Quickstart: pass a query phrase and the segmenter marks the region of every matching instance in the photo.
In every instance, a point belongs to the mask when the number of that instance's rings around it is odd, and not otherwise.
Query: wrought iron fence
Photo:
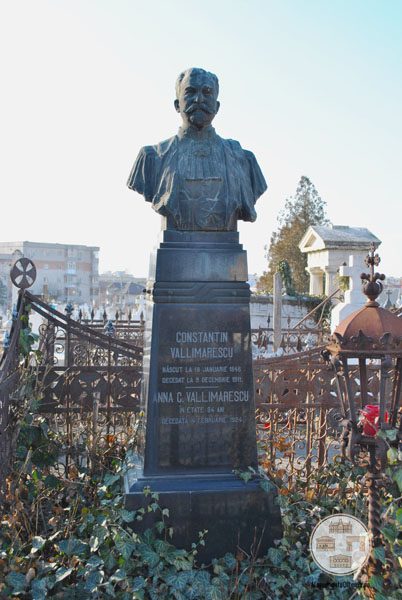
[[[2,460],[0,464],[0,485],[4,482],[13,455],[18,428],[12,419],[13,397],[17,392],[20,384],[19,353],[20,334],[24,324],[20,317],[29,310],[41,316],[43,321],[39,328],[39,337],[35,354],[35,392],[40,400],[38,410],[63,439],[62,462],[67,472],[73,460],[81,460],[80,448],[83,435],[102,436],[106,439],[129,431],[138,416],[142,371],[142,345],[134,344],[142,339],[143,326],[133,322],[131,329],[125,322],[122,329],[119,323],[108,321],[105,328],[91,327],[73,319],[69,310],[65,316],[26,290],[21,290],[19,298],[19,306],[10,335],[10,342],[3,355],[0,374],[0,445]]]
[[[255,393],[258,421],[259,438],[265,466],[273,472],[279,472],[284,475],[288,484],[292,485],[299,479],[309,479],[314,469],[323,467],[337,455],[340,455],[341,421],[343,417],[340,410],[332,368],[326,365],[321,356],[323,346],[306,351],[277,358],[261,359],[254,362]],[[350,369],[350,383],[357,410],[362,408],[362,404],[359,381],[359,365]],[[373,362],[369,368],[370,397],[377,398],[380,382],[379,366]]]
[[[292,317],[282,318],[281,323],[280,340],[279,349],[285,354],[299,353],[305,350],[311,349],[325,344],[329,341],[330,333],[329,321],[325,316],[327,308],[331,301],[340,292],[339,288],[331,294],[323,299],[320,303],[307,313],[304,317],[291,327]],[[251,335],[252,342],[258,350],[255,357],[257,360],[261,355],[273,353],[275,348],[274,347],[275,330],[271,325],[271,318],[269,315],[266,328],[261,327],[252,330]],[[286,325],[282,326],[285,320]],[[310,324],[315,321],[314,325]]]
[[[18,433],[16,425],[18,417],[14,399],[15,394],[20,382],[19,357],[18,347],[22,324],[21,317],[24,311],[24,303],[21,296],[13,316],[13,322],[7,346],[0,361],[0,495],[15,451],[16,438]]]
[[[120,310],[116,310],[112,319],[108,314],[105,308],[101,319],[95,319],[95,312],[92,310],[89,317],[84,317],[82,310],[79,310],[77,317],[78,322],[90,327],[91,330],[99,331],[103,331],[112,324],[114,329],[114,337],[125,341],[139,347],[143,347],[143,339],[145,322],[144,322],[142,312],[139,320],[133,319],[131,309],[125,314]]]
[[[328,332],[320,328],[292,329],[289,328],[282,330],[280,347],[284,354],[292,354],[301,352],[307,349],[323,345],[328,338]],[[252,341],[261,351],[273,352],[274,346],[274,330],[271,328],[253,329],[251,333]],[[256,360],[264,360],[264,358],[256,357]]]
[[[135,430],[140,409],[140,394],[142,374],[142,345],[143,323],[133,323],[131,329],[127,321],[121,326],[122,320],[85,323],[82,317],[74,320],[70,309],[65,316],[25,289],[20,293],[20,299],[10,338],[10,344],[0,364],[0,481],[4,481],[7,465],[11,460],[16,430],[12,422],[12,398],[18,388],[20,375],[18,346],[22,325],[21,317],[29,308],[42,317],[36,354],[37,362],[36,372],[40,399],[39,409],[63,440],[62,464],[66,471],[78,460],[91,460],[88,455],[82,456],[83,436],[94,438],[122,435]],[[332,372],[319,355],[323,346],[300,352],[303,336],[312,333],[287,331],[283,336],[290,353],[279,358],[260,359],[253,361],[259,438],[264,464],[272,470],[285,472],[289,484],[301,477],[308,478],[315,468],[323,466],[339,451],[340,416]],[[351,371],[351,384],[356,390],[356,405],[361,405],[357,375]],[[374,391],[378,384],[377,367],[372,364],[371,387]],[[262,336],[260,330],[252,335]]]

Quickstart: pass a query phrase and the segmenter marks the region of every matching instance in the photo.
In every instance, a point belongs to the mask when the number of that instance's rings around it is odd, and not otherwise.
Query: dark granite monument
[[[169,525],[174,529],[173,543],[188,548],[198,537],[198,532],[207,529],[206,548],[199,556],[204,561],[234,551],[239,546],[248,552],[255,541],[260,542],[260,554],[281,534],[281,521],[274,488],[268,492],[263,491],[255,479],[246,483],[234,474],[234,470],[246,470],[248,466],[257,467],[257,460],[249,305],[250,292],[247,282],[247,258],[238,238],[237,223],[238,219],[255,221],[254,203],[267,187],[253,153],[241,148],[237,141],[221,139],[210,125],[219,108],[217,76],[200,69],[188,69],[177,80],[175,107],[184,120],[178,135],[157,145],[142,148],[128,180],[128,186],[143,195],[162,216],[162,239],[151,260],[147,307],[142,400],[145,415],[137,467],[126,473],[126,508],[135,509],[144,503],[143,489],[148,486],[160,495],[160,504],[170,509]]]

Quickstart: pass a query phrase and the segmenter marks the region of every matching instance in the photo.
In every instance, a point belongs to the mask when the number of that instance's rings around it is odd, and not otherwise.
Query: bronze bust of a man
[[[187,231],[232,231],[237,229],[237,220],[252,221],[256,219],[254,204],[267,188],[266,182],[254,156],[251,152],[243,149],[237,141],[219,137],[211,124],[219,109],[218,93],[219,85],[216,75],[199,68],[192,68],[180,73],[176,85],[176,99],[174,103],[176,111],[180,113],[183,121],[177,135],[154,146],[146,146],[141,149],[128,179],[128,187],[143,195],[146,201],[152,202],[153,208],[166,219],[166,228]]]

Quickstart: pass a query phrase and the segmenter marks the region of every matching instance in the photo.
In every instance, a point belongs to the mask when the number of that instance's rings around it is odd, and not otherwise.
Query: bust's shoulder
[[[223,138],[219,136],[218,136],[221,141],[225,146],[229,147],[234,150],[242,150],[242,148],[239,142],[230,138]]]
[[[230,148],[234,153],[239,154],[240,154],[246,158],[250,161],[255,160],[255,156],[254,155],[251,151],[244,149],[241,145],[239,141],[228,138],[229,139],[220,138],[226,147]]]
[[[140,153],[144,158],[159,157],[163,156],[167,152],[177,143],[177,136],[172,136],[174,137],[169,138],[158,143],[159,144],[145,146],[141,148]]]
[[[241,152],[245,154],[254,154],[248,150],[245,150],[242,146],[237,140],[233,140],[230,138],[224,139],[226,138],[220,138],[225,145],[229,147],[236,152]]]

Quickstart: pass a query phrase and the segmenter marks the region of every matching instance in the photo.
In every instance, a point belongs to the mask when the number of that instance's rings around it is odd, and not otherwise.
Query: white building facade
[[[360,264],[364,267],[364,260],[367,255],[372,243],[377,247],[381,244],[380,240],[366,228],[333,225],[331,226],[310,226],[307,230],[299,244],[300,251],[307,254],[307,271],[310,276],[310,287],[309,291],[310,295],[326,296],[330,295],[338,288],[339,267],[349,265],[349,257],[353,255],[355,265]]]

